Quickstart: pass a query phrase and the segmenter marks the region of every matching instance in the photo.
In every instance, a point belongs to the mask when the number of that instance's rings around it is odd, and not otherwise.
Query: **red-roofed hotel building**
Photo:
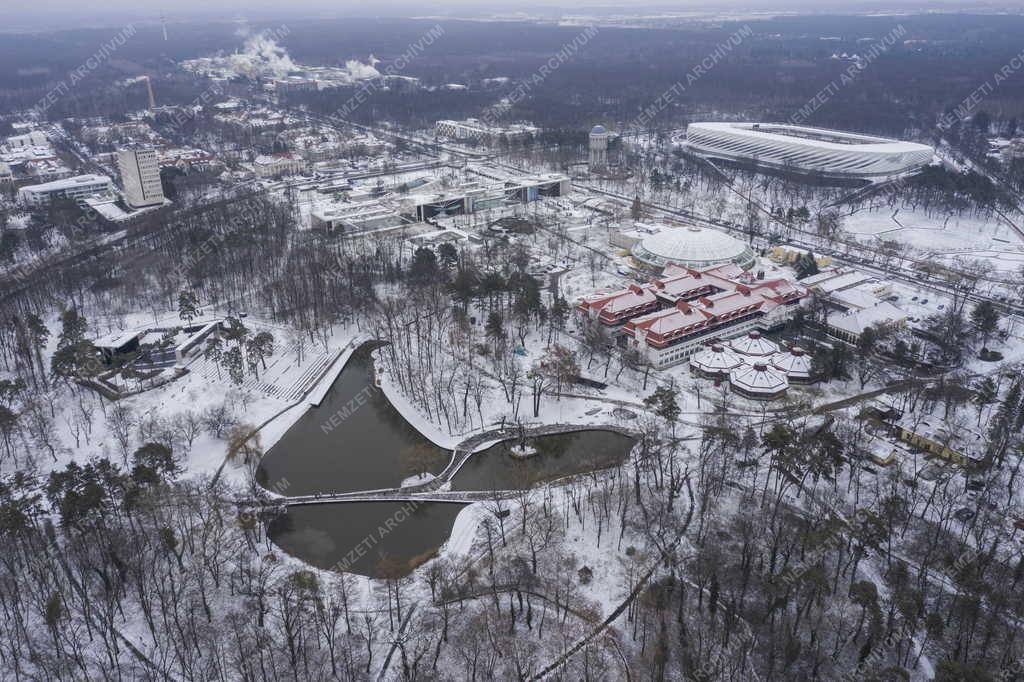
[[[631,285],[623,290],[589,295],[579,301],[578,310],[613,330],[620,343],[639,352],[644,359],[655,368],[664,368],[686,361],[709,342],[742,336],[753,330],[770,330],[784,325],[795,313],[809,292],[797,283],[784,278],[759,280],[732,263],[698,270],[673,265],[666,267],[662,277],[644,285]]]

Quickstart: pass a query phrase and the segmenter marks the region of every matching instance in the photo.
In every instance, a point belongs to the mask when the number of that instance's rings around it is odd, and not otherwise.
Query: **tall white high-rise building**
[[[591,170],[604,169],[607,165],[607,151],[610,134],[604,126],[600,125],[595,125],[592,129],[589,135],[589,165]]]
[[[160,171],[155,149],[125,149],[117,151],[117,160],[123,186],[126,203],[132,208],[140,208],[162,204],[164,199],[160,177]]]

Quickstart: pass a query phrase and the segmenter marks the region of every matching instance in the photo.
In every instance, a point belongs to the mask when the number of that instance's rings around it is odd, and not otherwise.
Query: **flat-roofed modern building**
[[[567,176],[559,174],[543,174],[534,176],[524,176],[485,186],[475,182],[466,183],[441,193],[424,193],[409,195],[403,200],[407,205],[407,212],[424,221],[440,216],[463,215],[520,203],[530,203],[545,198],[567,196],[572,190],[572,182]]]
[[[780,170],[842,178],[875,178],[896,176],[916,170],[932,161],[934,150],[930,146],[874,136],[785,124],[724,122],[699,122],[688,125],[685,145],[694,153],[707,157],[757,165]]]
[[[456,140],[474,140],[482,142],[491,139],[497,139],[503,136],[507,139],[516,139],[538,134],[541,130],[534,126],[526,124],[512,124],[504,126],[491,125],[474,118],[463,120],[437,120],[435,126],[436,136]]]
[[[81,175],[41,184],[22,187],[18,193],[18,200],[25,205],[35,207],[45,206],[55,198],[66,198],[75,200],[89,196],[100,195],[110,195],[113,190],[113,183],[109,177],[98,175]]]

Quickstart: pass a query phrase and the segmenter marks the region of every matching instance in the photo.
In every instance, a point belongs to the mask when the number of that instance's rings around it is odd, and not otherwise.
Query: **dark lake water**
[[[537,450],[537,454],[520,461],[509,454],[514,443],[510,441],[499,443],[472,456],[455,475],[451,486],[453,490],[501,490],[526,489],[538,483],[576,474],[615,466],[624,462],[635,440],[617,432],[598,430],[586,430],[560,434],[548,435],[528,440],[528,444]]]
[[[356,350],[320,405],[309,409],[266,454],[258,472],[259,483],[288,495],[354,491],[398,487],[405,478],[428,471],[434,473],[441,471],[450,459],[450,452],[434,445],[411,426],[386,399],[383,393],[373,385],[371,353],[376,344],[365,344]],[[280,482],[286,480],[288,485],[282,489]]]
[[[431,557],[450,535],[456,516],[464,505],[443,503],[360,502],[294,507],[270,524],[270,533],[274,542],[288,553],[320,568],[338,570],[381,578],[390,568],[398,575],[406,575],[415,567]]]
[[[288,496],[397,487],[404,478],[426,471],[438,473],[447,465],[451,453],[432,444],[409,424],[372,384],[372,344],[366,344],[355,352],[319,407],[309,409],[267,453],[258,472],[261,483]],[[316,566],[378,577],[388,570],[404,575],[428,558],[449,538],[455,518],[463,505],[443,503],[364,502],[293,507],[269,526],[272,540],[290,554]],[[633,445],[633,439],[612,431],[588,430],[528,439],[538,453],[525,461],[509,456],[510,443],[500,443],[472,456],[452,480],[452,490],[525,489],[537,483],[623,463]],[[289,484],[283,490],[278,482],[286,480]]]

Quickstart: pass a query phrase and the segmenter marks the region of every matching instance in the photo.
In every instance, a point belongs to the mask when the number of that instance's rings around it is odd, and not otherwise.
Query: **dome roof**
[[[792,347],[789,352],[779,353],[773,356],[770,362],[773,367],[784,373],[791,379],[807,379],[811,376],[812,368],[812,359],[800,347]]]
[[[634,246],[632,252],[635,257],[644,262],[661,267],[673,263],[696,269],[732,262],[747,270],[754,265],[754,254],[748,245],[720,231],[693,226],[685,228],[665,227],[660,231],[646,237]]]
[[[752,365],[745,365],[732,371],[730,375],[730,383],[733,387],[746,394],[754,394],[771,396],[785,391],[788,387],[788,380],[784,374],[770,367],[763,361],[758,361]]]
[[[606,128],[602,125],[599,124],[594,126],[590,132],[591,135],[606,134],[607,132]]]
[[[774,355],[778,353],[779,349],[778,345],[773,342],[762,337],[759,331],[752,331],[745,337],[732,340],[730,344],[733,350],[743,355],[761,357]]]
[[[697,352],[690,360],[690,367],[706,374],[727,374],[733,369],[743,364],[742,360],[737,354],[721,345],[717,344]]]

